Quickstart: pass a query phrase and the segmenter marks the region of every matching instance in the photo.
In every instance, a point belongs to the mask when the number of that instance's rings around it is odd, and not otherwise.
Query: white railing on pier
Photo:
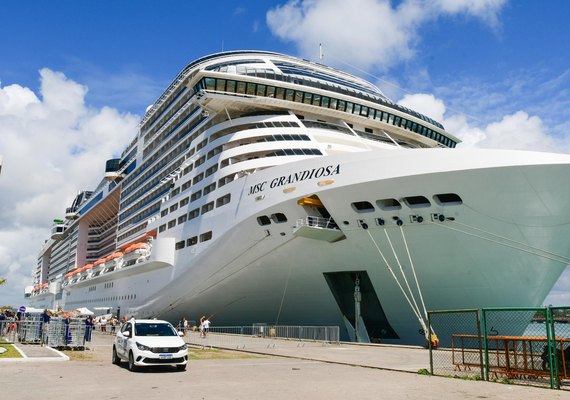
[[[251,326],[240,326],[212,327],[205,333],[198,330],[190,330],[186,335],[186,340],[188,344],[206,347],[213,347],[237,349],[257,349],[281,347],[299,347],[309,343],[324,345],[339,344],[339,326],[277,326],[253,325]]]

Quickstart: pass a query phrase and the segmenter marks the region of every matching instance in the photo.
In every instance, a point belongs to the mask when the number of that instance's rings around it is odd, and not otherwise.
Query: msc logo
[[[260,183],[250,186],[250,189],[248,195],[250,195],[258,193],[264,190],[266,185],[267,181],[263,181],[265,182]]]

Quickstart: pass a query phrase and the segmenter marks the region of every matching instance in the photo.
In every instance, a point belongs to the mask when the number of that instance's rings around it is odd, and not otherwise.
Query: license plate
[[[173,357],[173,355],[171,354],[159,354],[159,357],[163,359],[169,359]]]

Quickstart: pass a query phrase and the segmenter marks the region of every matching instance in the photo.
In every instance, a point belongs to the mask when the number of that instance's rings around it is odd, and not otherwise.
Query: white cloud
[[[353,66],[367,70],[379,68],[384,69],[413,56],[419,39],[417,31],[424,24],[444,16],[461,14],[478,18],[493,28],[498,27],[498,15],[506,0],[428,0],[424,1],[404,0],[395,9],[389,0],[292,0],[267,12],[266,21],[273,34],[283,40],[293,42],[299,49],[303,57],[311,59],[317,58],[319,42],[323,44],[327,63],[334,64],[350,62]]]
[[[78,190],[93,190],[103,175],[105,160],[117,155],[135,135],[138,117],[128,114],[120,114],[117,110],[106,107],[96,109],[85,106],[86,87],[71,80],[61,73],[42,68],[40,72],[41,85],[38,96],[28,88],[17,85],[0,87],[0,152],[3,156],[2,172],[0,176],[0,276],[8,278],[8,283],[0,288],[0,301],[15,305],[23,303],[23,286],[31,284],[31,273],[37,262],[37,255],[44,240],[48,236],[52,218],[62,217],[65,207],[69,206]]]

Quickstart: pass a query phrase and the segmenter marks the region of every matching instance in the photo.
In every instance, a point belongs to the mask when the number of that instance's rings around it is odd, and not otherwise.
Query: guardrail
[[[277,326],[253,325],[251,326],[243,326],[211,327],[208,332],[194,331],[189,331],[186,337],[186,341],[190,344],[206,347],[216,347],[240,349],[250,348],[270,348],[280,346],[294,346],[298,347],[302,346],[306,343],[316,343],[324,345],[333,344],[339,344],[339,326]]]
[[[85,333],[92,328],[86,326],[84,319],[74,318],[67,319],[63,318],[52,317],[50,322],[44,322],[38,319],[23,320],[19,321],[15,320],[10,321],[6,320],[0,321],[0,341],[10,343],[39,344],[57,348],[84,348],[86,339],[91,337]]]

